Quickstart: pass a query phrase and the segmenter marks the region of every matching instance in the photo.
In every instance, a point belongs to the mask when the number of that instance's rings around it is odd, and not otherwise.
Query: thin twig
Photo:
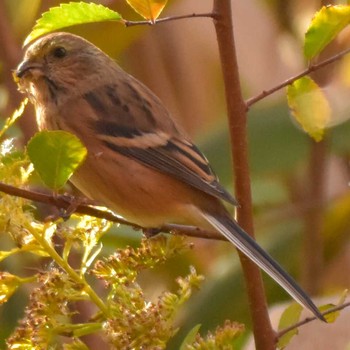
[[[312,316],[313,317],[308,317],[303,320],[292,325],[278,332],[277,335],[278,339],[290,331],[295,329],[306,324],[311,322],[317,319],[316,317]],[[324,316],[334,312],[339,311],[349,306],[350,306],[350,302],[348,302],[341,305],[339,305],[326,311],[321,314]]]
[[[201,13],[199,14],[193,13],[191,14],[175,16],[171,16],[157,19],[152,21],[153,20],[137,21],[132,21],[124,20],[123,22],[126,27],[141,25],[152,25],[165,22],[183,19],[194,18],[213,18],[216,16],[212,13]]]
[[[291,84],[295,81],[305,76],[334,62],[338,60],[350,52],[350,48],[349,48],[319,63],[310,65],[309,67],[300,73],[290,78],[270,89],[262,91],[262,92],[254,97],[250,98],[246,102],[246,106],[248,110],[252,105],[266,97],[283,88]]]
[[[0,192],[34,201],[51,205],[66,210],[74,206],[74,212],[76,213],[88,215],[108,220],[120,224],[126,225],[138,230],[145,230],[147,229],[115,215],[109,211],[99,209],[90,205],[94,203],[87,203],[86,200],[82,201],[78,199],[71,198],[63,196],[55,196],[30,190],[19,188],[0,182]],[[204,229],[193,226],[170,224],[166,224],[159,228],[160,232],[179,234],[197,238],[202,238],[218,240],[226,240],[225,238],[214,231]]]

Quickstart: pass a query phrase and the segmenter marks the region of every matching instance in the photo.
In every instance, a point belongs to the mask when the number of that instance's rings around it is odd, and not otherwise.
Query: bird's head
[[[99,49],[82,38],[68,33],[54,33],[45,36],[37,40],[28,47],[22,61],[18,66],[14,73],[14,77],[19,87],[20,91],[25,92],[37,102],[47,102],[47,99],[56,99],[63,95],[71,95],[80,92],[89,87],[92,82],[96,83],[103,78],[101,74],[106,71],[106,65],[108,68],[110,58]]]

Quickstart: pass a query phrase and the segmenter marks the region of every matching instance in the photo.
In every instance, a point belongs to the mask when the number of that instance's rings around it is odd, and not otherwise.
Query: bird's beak
[[[22,78],[27,72],[39,71],[42,69],[42,65],[40,63],[31,61],[29,60],[23,60],[18,66],[15,72],[14,71],[15,80],[16,78],[18,79]]]

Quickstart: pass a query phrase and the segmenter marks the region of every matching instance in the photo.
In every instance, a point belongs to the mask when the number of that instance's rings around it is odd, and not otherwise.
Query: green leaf
[[[144,18],[147,20],[151,20],[152,24],[158,18],[160,14],[163,10],[167,2],[167,0],[126,0],[129,5],[139,14]]]
[[[317,12],[312,20],[310,25],[305,34],[304,54],[307,59],[311,59],[322,51],[336,36],[336,35],[348,25],[350,20],[350,6],[344,5],[338,5],[334,6],[325,6],[321,8],[321,10]]]
[[[28,143],[27,148],[27,152],[31,161],[42,180],[46,185],[52,189],[57,190],[63,186],[74,172],[84,160],[87,154],[87,150],[81,142],[76,136],[64,131],[43,131],[36,134]]]
[[[62,4],[59,6],[50,8],[48,12],[43,13],[40,19],[36,23],[30,34],[27,37],[24,42],[25,45],[42,35],[56,30],[75,25],[95,22],[108,21],[121,21],[122,19],[120,14],[108,8],[98,4],[81,2],[71,2],[67,4]]]
[[[188,332],[183,341],[181,345],[179,350],[187,350],[188,348],[188,346],[193,344],[195,340],[200,328],[201,328],[201,324],[197,324]]]
[[[282,315],[278,326],[278,330],[280,331],[287,328],[291,326],[299,321],[302,310],[302,308],[299,304],[295,303],[294,303],[285,309],[285,310]],[[278,347],[279,349],[283,349],[288,345],[290,341],[294,336],[298,334],[298,329],[296,328],[288,332],[278,339]]]
[[[316,141],[322,140],[325,128],[329,122],[331,114],[331,110],[327,99],[322,91],[316,83],[310,77],[303,77],[303,78],[296,80],[292,85],[288,86],[287,91],[288,104],[292,114],[296,120],[307,133]]]

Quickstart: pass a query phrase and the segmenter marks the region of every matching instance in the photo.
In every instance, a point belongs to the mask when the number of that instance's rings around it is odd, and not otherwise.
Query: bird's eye
[[[65,48],[61,47],[57,47],[53,49],[52,53],[54,57],[58,58],[62,58],[66,56],[67,52]]]

